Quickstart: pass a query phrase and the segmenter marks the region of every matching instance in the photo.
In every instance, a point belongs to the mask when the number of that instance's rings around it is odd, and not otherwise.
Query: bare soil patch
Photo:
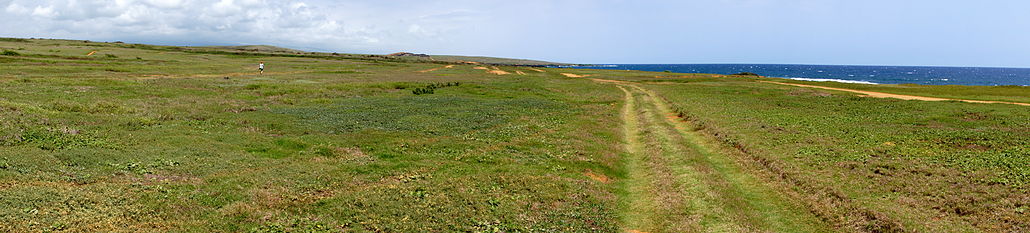
[[[492,67],[493,69],[485,67],[474,67],[474,69],[482,70],[486,70],[487,73],[498,75],[507,75],[512,73],[500,69],[496,67]]]
[[[567,77],[576,78],[584,78],[592,76],[590,75],[582,75],[567,73],[560,73],[563,75]]]
[[[486,72],[489,73],[499,75],[507,75],[512,73],[506,71],[500,70],[491,70]]]
[[[957,101],[973,103],[993,103],[1010,104],[1026,106],[1030,106],[1030,103],[1005,102],[1003,101],[988,101],[976,100],[956,99],[931,97],[907,95],[878,92],[857,90],[851,89],[829,87],[801,84],[785,83],[770,81],[759,81],[761,82],[785,85],[832,90],[849,92],[862,94],[863,97],[886,98],[893,98],[907,100],[936,101]]]
[[[584,174],[585,176],[589,177],[594,180],[600,182],[604,183],[608,183],[612,180],[610,178],[602,174],[592,172],[591,170],[587,170]]]
[[[442,69],[446,69],[453,68],[456,66],[454,65],[447,65],[442,67],[429,69],[425,70],[419,71],[416,72],[423,73],[432,72],[437,71]]]

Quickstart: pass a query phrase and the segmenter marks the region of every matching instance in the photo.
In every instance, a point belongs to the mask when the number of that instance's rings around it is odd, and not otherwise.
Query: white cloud
[[[29,9],[16,3],[11,3],[5,8],[6,12],[14,14],[25,14],[30,13]]]
[[[175,44],[276,44],[302,48],[362,52],[383,52],[421,41],[441,41],[462,22],[474,21],[469,11],[459,11],[455,17],[453,7],[395,8],[377,3],[357,1],[291,0],[37,0],[0,0],[0,6],[7,14],[0,15],[0,26],[5,29],[0,36],[53,37],[76,39],[141,41],[146,42],[156,41]],[[418,1],[404,2],[386,3],[386,5],[399,4],[433,6],[433,4]]]
[[[144,2],[152,6],[160,8],[171,9],[180,7],[183,3],[183,1],[181,0],[147,0]]]
[[[38,6],[33,10],[33,11],[31,15],[39,17],[52,18],[58,15],[59,14],[53,10],[55,9],[51,6],[46,7]]]

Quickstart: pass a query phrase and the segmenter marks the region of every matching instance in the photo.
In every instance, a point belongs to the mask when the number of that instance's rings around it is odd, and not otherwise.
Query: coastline
[[[862,84],[905,84],[938,85],[985,86],[1030,86],[1030,68],[957,67],[901,66],[834,65],[759,64],[596,64],[594,65],[572,65],[548,66],[553,68],[593,69],[608,70],[627,70],[660,72],[717,74],[726,75],[744,72],[755,73],[763,76],[803,81],[832,82]]]

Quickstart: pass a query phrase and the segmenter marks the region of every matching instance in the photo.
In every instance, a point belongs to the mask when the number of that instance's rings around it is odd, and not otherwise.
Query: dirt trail
[[[642,145],[639,141],[639,129],[635,103],[635,98],[631,92],[622,86],[616,86],[625,93],[623,108],[621,116],[623,122],[624,148],[626,152],[624,167],[628,171],[626,185],[627,195],[626,200],[622,201],[628,206],[624,212],[622,221],[629,232],[643,232],[636,229],[652,229],[655,224],[647,213],[653,213],[657,203],[653,199],[652,194],[648,189],[648,185],[645,181],[650,180],[650,170],[644,167],[641,149]]]
[[[527,68],[530,70],[543,73],[547,71],[545,71],[540,69],[532,68]]]
[[[267,75],[296,74],[303,73],[309,73],[311,72],[294,71],[289,72],[265,72],[263,75],[258,72],[235,72],[231,73],[211,74],[204,74],[182,75],[145,75],[138,77],[138,79],[149,80],[153,79],[170,78],[212,78],[235,77],[244,76]]]
[[[863,97],[886,98],[893,98],[907,100],[936,101],[957,101],[973,103],[989,103],[1010,104],[1026,106],[1030,106],[1030,103],[1007,102],[1001,101],[990,101],[976,100],[956,99],[931,97],[907,95],[886,93],[880,92],[866,91],[850,89],[829,87],[812,85],[788,83],[769,81],[759,81],[761,82],[768,83],[801,87],[814,88],[849,92],[862,94]]]
[[[721,147],[708,141],[674,113],[661,97],[655,93],[634,83],[622,81],[590,78],[595,81],[616,85],[625,95],[622,112],[624,141],[625,145],[624,168],[628,179],[623,182],[625,190],[623,216],[624,230],[631,232],[690,232],[707,231],[736,232],[795,231],[799,229],[819,229],[817,219],[809,212],[799,211],[771,189],[740,168],[733,158],[722,153]]]

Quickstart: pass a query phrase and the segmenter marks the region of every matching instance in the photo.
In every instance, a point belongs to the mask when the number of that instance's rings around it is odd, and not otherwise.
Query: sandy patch
[[[141,77],[139,77],[139,79],[148,80],[164,78],[169,78],[172,76],[164,75],[145,75]]]
[[[486,70],[487,73],[498,75],[507,75],[512,73],[500,69],[496,67],[492,67],[493,69],[485,67],[474,67],[474,69],[482,70]]]
[[[593,81],[606,83],[625,84],[631,84],[631,82],[616,80],[601,79],[593,78],[587,78]]]
[[[499,70],[490,70],[486,72],[489,73],[499,75],[507,75],[512,73],[501,70],[497,69]]]
[[[856,90],[852,89],[838,88],[801,84],[785,83],[770,81],[759,81],[761,82],[792,86],[824,89],[857,93],[864,97],[885,98],[893,98],[907,100],[936,101],[957,101],[973,103],[993,103],[1010,104],[1026,106],[1030,106],[1030,103],[1020,103],[1015,102],[993,101],[972,100],[960,99],[955,99],[932,97],[919,96],[894,94],[879,92]]]
[[[533,68],[527,68],[530,70],[538,72],[543,72],[541,73],[545,72],[544,70]]]
[[[563,75],[567,77],[576,78],[584,78],[592,76],[590,75],[582,75],[567,73],[560,73]]]
[[[522,71],[516,71],[517,74],[522,75],[526,75],[526,73]]]
[[[423,73],[432,72],[437,71],[441,69],[446,69],[453,68],[456,66],[454,65],[447,65],[443,67],[429,69],[420,71],[418,71],[416,72]]]

